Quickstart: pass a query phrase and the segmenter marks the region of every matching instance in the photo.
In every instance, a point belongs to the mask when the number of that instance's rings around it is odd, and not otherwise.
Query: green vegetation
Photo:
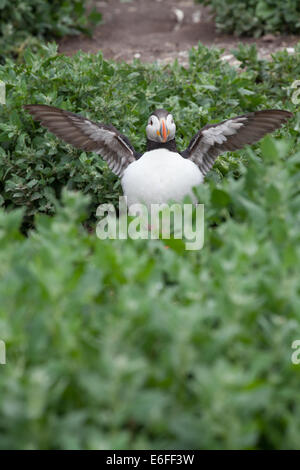
[[[217,121],[249,111],[273,107],[295,110],[289,99],[293,79],[300,76],[300,48],[297,49],[297,56],[289,56],[285,53],[278,53],[272,63],[257,60],[255,48],[240,48],[237,56],[247,68],[242,74],[221,60],[219,51],[209,51],[202,46],[190,53],[190,68],[186,69],[176,64],[166,67],[143,64],[137,61],[131,65],[124,63],[120,64],[104,61],[101,52],[97,55],[79,54],[71,58],[57,54],[55,45],[42,47],[38,55],[27,50],[24,55],[24,63],[19,64],[9,61],[0,68],[0,79],[6,83],[7,95],[7,105],[0,107],[0,178],[2,202],[7,208],[26,206],[26,215],[30,217],[37,212],[54,213],[53,196],[59,197],[62,188],[81,190],[91,196],[90,214],[94,214],[98,204],[109,201],[116,202],[120,192],[119,179],[113,175],[98,155],[79,151],[60,141],[33,120],[21,107],[26,103],[45,103],[81,113],[94,120],[110,122],[129,137],[136,148],[141,151],[145,148],[145,124],[151,110],[162,105],[173,112],[178,128],[178,147],[183,149],[197,130],[208,122]],[[221,157],[210,177],[215,179],[236,170],[238,160],[244,159],[245,151]],[[288,135],[292,134],[298,140],[298,135],[290,126]]]
[[[2,203],[0,214],[0,339],[6,342],[7,364],[0,367],[0,448],[67,449],[210,448],[219,449],[236,448],[299,449],[300,409],[298,397],[300,367],[291,363],[291,341],[300,338],[300,295],[299,280],[300,246],[299,139],[300,115],[291,101],[291,83],[300,76],[300,47],[293,57],[284,52],[276,54],[272,63],[258,60],[255,49],[242,47],[236,53],[243,70],[239,72],[220,60],[220,52],[200,46],[191,51],[189,70],[175,64],[171,66],[145,65],[137,61],[130,65],[104,61],[101,55],[79,54],[72,58],[57,55],[54,46],[42,47],[36,56],[27,49],[24,64],[17,65],[10,61],[0,68],[0,79],[7,83],[7,105],[0,108],[0,168]],[[295,118],[283,129],[252,148],[222,156],[204,184],[197,189],[199,201],[205,203],[205,243],[202,251],[182,251],[181,246],[171,242],[168,250],[162,241],[134,240],[99,240],[94,233],[83,228],[86,221],[92,227],[96,207],[100,202],[117,201],[121,186],[98,156],[78,151],[61,142],[32,120],[22,109],[22,105],[29,102],[50,104],[83,113],[90,118],[113,123],[130,138],[138,150],[144,149],[144,127],[149,111],[160,105],[172,110],[178,127],[179,145],[182,149],[200,126],[251,110],[278,107],[295,112]],[[19,230],[25,213],[28,230],[31,217],[35,216],[34,228],[24,236]]]
[[[239,36],[244,35],[248,35],[258,37],[263,34],[276,32],[287,33],[300,33],[300,2],[293,0],[246,0],[242,1],[238,0],[204,0],[196,0],[201,3],[211,6],[216,15],[216,25],[219,31],[233,33]]]
[[[87,6],[91,3],[86,0],[14,0],[13,2],[9,0],[0,0],[0,60],[4,60],[8,55],[22,56],[24,48],[29,45],[33,45],[38,46],[43,39],[49,39],[55,37],[60,37],[67,34],[77,34],[81,32],[89,33],[89,26],[97,22],[101,19],[101,15],[93,9],[87,14]]]

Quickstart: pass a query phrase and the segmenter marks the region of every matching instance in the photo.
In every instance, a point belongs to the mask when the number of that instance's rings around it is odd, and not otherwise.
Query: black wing
[[[87,151],[92,151],[99,154],[107,163],[110,169],[117,175],[121,177],[124,171],[129,164],[135,161],[138,156],[128,139],[123,135],[119,133],[117,129],[112,126],[94,122],[82,116],[55,107],[44,105],[25,105],[24,108],[30,112],[33,117],[58,137],[77,148]]]
[[[228,151],[234,151],[242,148],[246,145],[255,143],[259,140],[266,134],[273,131],[278,128],[294,115],[290,112],[281,110],[265,110],[253,112],[230,119],[217,124],[207,125],[200,130],[192,139],[188,147],[182,154],[182,156],[191,160],[199,167],[204,176],[206,175],[213,165],[218,155]]]

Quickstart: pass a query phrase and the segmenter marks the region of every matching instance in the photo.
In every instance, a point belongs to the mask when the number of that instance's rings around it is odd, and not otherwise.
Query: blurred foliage
[[[291,342],[299,337],[300,294],[299,277],[300,251],[300,152],[290,155],[291,142],[266,138],[260,146],[261,157],[251,150],[247,150],[248,162],[239,164],[240,178],[227,177],[217,184],[212,181],[198,188],[199,199],[205,202],[205,246],[200,252],[178,252],[176,248],[165,249],[163,242],[146,240],[99,240],[94,233],[90,234],[79,224],[86,216],[87,196],[65,191],[53,217],[38,214],[35,229],[27,239],[19,233],[22,209],[0,213],[0,331],[7,348],[7,364],[0,368],[0,448],[36,449],[225,449],[234,448],[299,449],[300,415],[299,391],[300,367],[291,363]]]
[[[102,15],[94,9],[87,8],[92,3],[88,0],[16,0],[12,1],[8,0],[0,0],[0,60],[4,60],[8,55],[18,56],[22,56],[25,47],[29,45],[36,46],[40,43],[42,39],[49,39],[55,37],[60,37],[68,34],[73,35],[81,32],[90,33],[90,26],[100,21]]]
[[[0,77],[7,85],[7,105],[0,108],[0,167],[2,208],[0,214],[0,339],[6,342],[7,364],[0,366],[0,448],[43,449],[286,449],[299,449],[300,407],[298,396],[300,367],[291,363],[291,343],[299,338],[300,294],[299,275],[300,253],[300,191],[299,114],[291,101],[292,83],[300,71],[299,46],[294,57],[280,51],[270,62],[258,60],[255,48],[240,47],[235,53],[241,62],[241,72],[220,60],[221,52],[199,47],[190,51],[190,68],[141,64],[137,61],[130,65],[104,61],[101,55],[78,54],[71,59],[57,54],[54,46],[42,47],[37,56],[26,50],[24,65],[9,61],[0,70]],[[172,111],[177,122],[179,147],[183,148],[200,126],[248,111],[275,107],[293,110],[296,117],[274,135],[281,138],[266,138],[259,145],[220,157],[204,184],[197,188],[199,202],[205,203],[205,243],[202,251],[182,251],[180,246],[171,243],[167,250],[161,240],[100,240],[83,226],[101,202],[117,201],[121,186],[98,156],[78,151],[56,139],[22,110],[22,105],[29,102],[51,104],[82,113],[95,120],[111,122],[128,135],[138,150],[144,150],[144,128],[149,112],[160,105]],[[26,237],[19,231],[25,213],[35,217],[35,228]]]
[[[277,32],[284,33],[300,33],[300,2],[297,0],[243,0],[197,0],[198,3],[203,3],[210,6],[216,14],[216,25],[218,30],[223,32],[232,33],[239,36],[245,35],[258,37],[264,34]]]
[[[91,195],[90,214],[94,214],[97,204],[110,201],[116,202],[120,193],[120,183],[98,155],[77,150],[59,140],[31,118],[21,107],[27,103],[42,103],[56,106],[80,113],[94,120],[113,124],[122,132],[128,136],[138,151],[145,151],[145,124],[151,111],[162,106],[173,112],[177,125],[177,139],[179,149],[184,149],[193,135],[208,122],[216,122],[240,114],[258,109],[273,108],[296,109],[290,101],[291,85],[294,79],[300,76],[300,46],[295,56],[290,56],[284,52],[276,54],[272,62],[261,61],[257,59],[255,48],[241,47],[236,53],[245,70],[241,73],[220,59],[221,51],[207,49],[201,45],[190,52],[190,65],[187,69],[175,63],[169,66],[143,64],[137,60],[132,64],[108,62],[103,59],[102,54],[92,55],[79,53],[71,58],[57,54],[55,45],[41,46],[38,55],[27,49],[24,55],[24,63],[16,64],[10,60],[0,68],[0,79],[6,83],[6,105],[0,107],[0,180],[1,202],[9,209],[18,206],[26,207],[26,217],[32,217],[37,211],[52,214],[54,210],[52,195],[59,197],[62,187],[80,190]],[[237,170],[238,160],[245,158],[245,151],[220,157],[210,175],[216,181],[226,174],[232,174]],[[292,125],[278,132],[299,140],[299,135]],[[299,115],[297,121],[299,127]]]

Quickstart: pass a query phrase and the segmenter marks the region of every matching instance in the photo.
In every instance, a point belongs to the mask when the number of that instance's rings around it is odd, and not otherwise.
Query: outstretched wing
[[[290,112],[281,110],[265,110],[253,112],[230,119],[217,124],[207,125],[200,130],[192,139],[188,147],[182,154],[182,156],[191,160],[199,167],[204,176],[206,175],[213,165],[218,155],[228,151],[234,151],[242,148],[246,145],[255,143],[259,140],[266,134],[273,131],[278,128],[294,115]]]
[[[99,154],[107,163],[110,169],[117,175],[121,177],[124,171],[128,165],[136,160],[137,154],[128,139],[112,126],[94,122],[82,116],[55,107],[44,105],[25,105],[24,108],[31,113],[32,116],[58,137],[77,148],[87,151],[92,151]]]

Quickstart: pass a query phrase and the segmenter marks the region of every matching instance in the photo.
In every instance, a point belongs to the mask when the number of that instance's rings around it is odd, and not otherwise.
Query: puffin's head
[[[174,139],[175,136],[176,126],[174,122],[172,114],[167,111],[163,109],[158,109],[152,113],[149,118],[148,123],[146,127],[146,134],[148,139],[155,142],[164,143],[170,140]]]

